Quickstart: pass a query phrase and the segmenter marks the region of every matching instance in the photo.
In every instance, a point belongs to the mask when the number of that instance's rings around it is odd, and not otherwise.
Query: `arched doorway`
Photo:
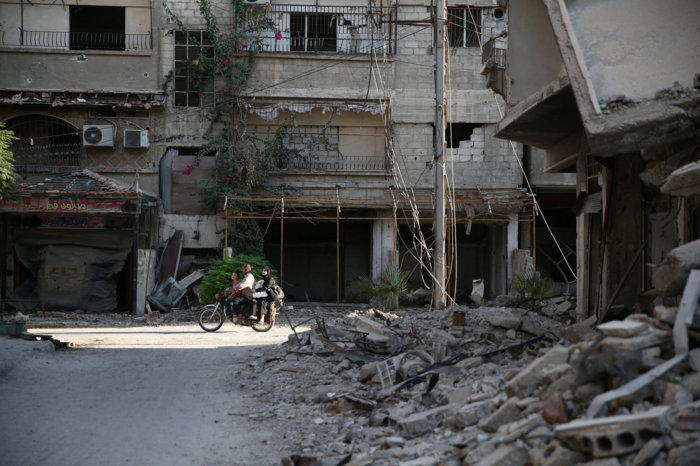
[[[6,121],[6,128],[13,131],[16,138],[10,149],[14,155],[15,167],[18,172],[59,171],[68,171],[80,167],[80,161],[82,149],[80,129],[61,119],[45,115],[32,114],[12,118]]]

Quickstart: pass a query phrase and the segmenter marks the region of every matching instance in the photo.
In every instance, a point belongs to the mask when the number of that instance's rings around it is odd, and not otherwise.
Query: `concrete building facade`
[[[430,285],[435,176],[435,44],[432,1],[386,2],[243,1],[248,18],[264,19],[270,27],[258,34],[253,71],[244,93],[247,131],[263,136],[295,115],[284,144],[298,155],[267,180],[270,187],[288,189],[292,197],[314,203],[314,215],[266,219],[265,253],[282,272],[292,298],[321,300],[352,299],[354,280],[361,275],[379,276],[391,263],[411,272],[414,285]],[[167,1],[164,6],[138,0],[51,3],[47,1],[28,2],[0,1],[0,14],[3,18],[0,63],[6,72],[0,78],[0,119],[18,132],[20,140],[14,147],[19,170],[25,173],[47,173],[46,157],[67,144],[67,153],[50,170],[90,169],[157,203],[157,237],[135,241],[134,251],[162,247],[175,231],[182,231],[182,247],[190,255],[207,254],[225,245],[226,219],[202,210],[197,182],[213,176],[216,157],[202,157],[196,169],[190,170],[211,131],[210,109],[219,88],[195,89],[188,70],[202,47],[207,47],[207,29],[197,1]],[[470,293],[473,279],[485,279],[487,296],[507,292],[512,272],[511,255],[516,249],[529,248],[542,237],[533,226],[532,201],[523,182],[523,168],[536,173],[540,152],[493,137],[506,105],[501,96],[486,84],[502,81],[508,23],[506,10],[495,0],[450,2],[446,76],[446,165],[450,294],[460,300]],[[208,2],[222,34],[234,34],[247,23],[236,18],[231,2]],[[559,177],[546,185],[555,192],[568,187]],[[150,291],[146,279],[133,286],[142,296]],[[33,143],[41,136],[52,142],[42,149]],[[71,135],[67,142],[56,137],[65,132]],[[245,54],[243,50],[229,59],[240,60]],[[142,251],[132,257],[151,257]]]
[[[297,150],[298,158],[276,172],[269,185],[291,187],[298,196],[315,200],[325,220],[284,220],[284,279],[295,298],[333,299],[352,297],[353,281],[360,275],[378,276],[390,263],[400,263],[402,268],[414,271],[414,283],[431,285],[428,273],[421,273],[417,263],[426,261],[425,253],[414,241],[412,204],[418,208],[421,226],[430,242],[434,204],[435,45],[430,2],[417,1],[401,2],[296,2],[274,1],[248,5],[252,12],[271,19],[273,27],[263,33],[248,91],[248,131],[263,135],[282,124],[293,112],[295,120],[285,144]],[[450,3],[452,27],[448,57],[447,178],[455,200],[454,248],[460,265],[454,267],[452,293],[463,297],[470,292],[472,279],[485,278],[490,295],[507,292],[509,252],[518,248],[518,224],[528,198],[523,194],[520,161],[523,147],[493,138],[493,130],[504,104],[501,97],[486,87],[487,78],[482,74],[482,48],[484,41],[505,31],[505,16],[494,0]],[[205,105],[174,104],[170,99],[159,124],[165,137],[206,131]],[[191,215],[192,205],[177,207],[163,215],[162,233],[194,225],[221,224],[220,216]],[[179,155],[172,159],[172,184],[183,192],[194,193],[194,174],[207,172],[201,165],[185,177],[181,172],[192,161]],[[190,31],[203,31],[206,27],[193,2],[172,1],[167,4]],[[162,24],[161,75],[171,71],[175,57],[177,24]],[[280,267],[280,220],[272,217],[265,241],[267,258]],[[221,245],[222,235],[185,235],[185,248],[209,248]],[[235,33],[230,5],[214,2],[222,33]],[[194,138],[190,144],[153,145],[162,154],[175,147],[190,155],[199,144]],[[341,210],[339,232],[335,224],[337,198],[347,203]],[[316,270],[308,270],[309,258],[313,258]]]

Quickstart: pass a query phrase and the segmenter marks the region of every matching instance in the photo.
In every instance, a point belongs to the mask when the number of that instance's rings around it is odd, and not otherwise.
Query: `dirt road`
[[[290,328],[279,325],[266,334],[227,323],[216,333],[204,333],[195,324],[173,326],[114,328],[63,328],[30,330],[36,333],[49,334],[62,341],[74,343],[75,348],[67,351],[47,351],[48,342],[29,342],[0,336],[0,437],[3,443],[2,464],[10,465],[278,465],[287,452],[280,433],[255,421],[256,412],[262,414],[271,408],[250,398],[250,393],[240,392],[240,383],[231,376],[256,355],[262,345],[275,345],[287,338]]]

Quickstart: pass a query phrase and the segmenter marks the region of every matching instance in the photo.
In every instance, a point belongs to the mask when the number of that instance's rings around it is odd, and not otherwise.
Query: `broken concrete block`
[[[669,406],[680,406],[693,402],[693,394],[681,385],[668,382],[665,387],[663,399],[663,404]]]
[[[598,336],[598,332],[592,328],[597,322],[597,316],[591,316],[591,317],[564,328],[560,332],[561,336],[573,343],[579,343],[583,341],[592,341]]]
[[[466,403],[466,400],[474,394],[474,390],[468,386],[463,386],[457,388],[451,392],[448,396],[448,401],[455,404],[462,405]]]
[[[582,463],[585,458],[583,454],[567,448],[558,441],[553,439],[547,446],[547,447],[540,451],[536,450],[531,450],[530,455],[530,460],[533,466],[569,466]]]
[[[590,461],[588,462],[578,464],[577,466],[621,466],[621,465],[617,458],[606,458],[606,459]]]
[[[621,455],[637,451],[651,438],[657,436],[668,428],[665,417],[670,408],[666,406],[657,406],[644,413],[591,419],[579,419],[556,427],[554,431],[556,437],[573,449],[581,452],[591,454],[596,458]]]
[[[654,318],[658,321],[673,325],[675,322],[678,311],[678,307],[668,307],[661,305],[656,305],[653,309]]]
[[[668,413],[667,418],[668,423],[673,426],[674,430],[677,430],[693,432],[700,432],[700,401],[696,401],[673,409]]]
[[[670,450],[668,456],[668,464],[672,464],[678,466],[694,466],[698,464],[698,458],[700,458],[700,440],[686,445],[678,446]]]
[[[690,350],[688,354],[688,361],[690,366],[693,370],[697,372],[700,371],[700,348],[696,348],[691,350]]]
[[[550,425],[567,423],[570,420],[566,408],[564,401],[559,393],[554,393],[546,399],[542,408],[542,416]]]
[[[517,404],[519,399],[515,397],[509,399],[487,418],[481,420],[478,425],[483,431],[491,433],[496,432],[501,425],[508,424],[517,420],[520,415],[521,411]]]
[[[700,398],[700,372],[692,372],[685,375],[681,381],[681,385],[687,389],[693,396],[694,399]]]
[[[556,364],[552,365],[549,365],[542,369],[540,375],[544,383],[552,383],[568,372],[572,367],[568,364]]]
[[[523,419],[520,419],[508,424],[502,425],[498,430],[499,436],[495,437],[500,441],[514,441],[518,438],[524,436],[536,428],[547,425],[545,421],[539,413],[534,413]]]
[[[477,462],[474,466],[524,466],[528,464],[529,458],[529,448],[521,441],[519,440],[511,445],[503,445]]]
[[[510,396],[516,396],[523,397],[530,396],[535,389],[542,381],[540,371],[547,366],[551,364],[562,364],[566,362],[569,356],[569,349],[558,345],[550,349],[547,353],[531,362],[529,365],[509,381],[505,384],[505,392]]]
[[[490,415],[492,411],[490,403],[485,401],[472,403],[463,406],[455,413],[447,418],[446,418],[445,422],[452,427],[456,429],[462,429],[465,427],[473,425],[478,423],[480,419],[484,418]]]
[[[522,321],[523,313],[516,313],[515,310],[502,308],[489,308],[488,312],[485,313],[485,318],[492,326],[510,329],[519,327]]]
[[[652,438],[642,447],[632,461],[630,466],[646,466],[652,462],[664,446],[662,442],[655,438]]]
[[[403,435],[412,436],[425,434],[442,424],[443,420],[458,408],[454,405],[444,405],[429,410],[415,413],[408,416],[402,419],[397,422],[397,430]]]
[[[700,268],[700,239],[698,239],[672,249],[665,257],[652,276],[652,281],[654,288],[660,292],[662,296],[676,296],[682,293],[688,279],[689,273],[691,269]]]
[[[615,320],[613,321],[606,322],[597,326],[598,330],[607,336],[624,337],[630,337],[638,335],[648,331],[649,329],[647,325],[641,322]]]
[[[560,316],[565,314],[575,308],[575,304],[574,302],[569,300],[566,300],[557,305],[556,309],[555,314]]]
[[[608,337],[601,341],[599,347],[602,352],[610,351],[631,350],[646,348],[658,345],[671,340],[671,334],[670,332],[650,327],[649,332],[632,337],[625,338],[623,337]]]

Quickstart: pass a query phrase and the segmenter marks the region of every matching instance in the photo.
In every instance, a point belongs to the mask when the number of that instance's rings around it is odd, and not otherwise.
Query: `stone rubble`
[[[651,315],[637,314],[596,326],[594,318],[573,324],[575,307],[571,301],[558,301],[534,311],[508,306],[508,299],[499,299],[480,307],[456,306],[442,312],[410,307],[390,314],[372,309],[298,308],[289,312],[293,321],[317,320],[324,329],[298,330],[299,341],[292,332],[286,342],[258,349],[245,366],[228,375],[228,382],[252,393],[260,402],[247,414],[251,420],[277,428],[287,443],[298,447],[279,461],[288,466],[381,465],[531,465],[538,466],[695,464],[700,451],[700,320],[698,313],[688,330],[690,353],[685,360],[638,392],[608,403],[606,415],[588,420],[587,409],[597,395],[618,387],[675,356],[671,334],[678,309],[656,305]],[[181,310],[158,316],[135,316],[47,312],[34,322],[33,327],[69,325],[159,325],[196,320],[196,310]],[[463,313],[465,326],[454,326],[453,312]],[[288,325],[281,317],[276,325]]]
[[[454,307],[442,312],[415,308],[389,314],[369,309],[345,312],[314,309],[317,316],[324,316],[327,339],[317,328],[303,333],[300,347],[292,334],[287,343],[263,350],[257,359],[231,376],[243,386],[257,387],[255,394],[268,408],[250,416],[254,419],[278,423],[285,438],[298,446],[297,457],[313,458],[318,465],[523,465],[548,466],[578,464],[621,465],[691,464],[700,448],[700,374],[695,370],[700,354],[694,349],[691,357],[637,393],[609,403],[607,417],[586,419],[586,409],[596,395],[617,387],[674,355],[669,322],[675,318],[674,310],[657,308],[652,316],[638,314],[597,326],[572,325],[574,306],[559,303],[549,306],[549,314],[504,306]],[[453,311],[464,311],[465,327],[453,326]],[[697,329],[690,326],[691,348],[698,346]],[[283,464],[297,465],[291,456],[284,458]],[[534,340],[536,328],[543,337]]]

